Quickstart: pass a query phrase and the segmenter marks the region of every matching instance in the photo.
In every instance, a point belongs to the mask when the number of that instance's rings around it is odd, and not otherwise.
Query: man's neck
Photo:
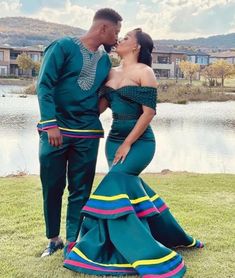
[[[93,51],[97,51],[99,47],[101,44],[99,40],[96,36],[96,35],[88,31],[85,35],[81,36],[80,39],[81,41],[88,50]]]

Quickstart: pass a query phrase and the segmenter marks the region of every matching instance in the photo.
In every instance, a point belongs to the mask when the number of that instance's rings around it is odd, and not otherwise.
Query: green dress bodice
[[[124,140],[128,135],[134,127],[139,118],[143,112],[142,105],[146,106],[156,110],[157,96],[157,92],[156,88],[151,87],[129,86],[124,86],[118,89],[114,89],[108,86],[104,86],[101,91],[101,96],[105,97],[109,103],[109,106],[112,111],[113,117],[113,121],[111,129],[109,135],[109,139],[120,140]],[[139,139],[148,140],[154,140],[153,132],[150,126],[148,127]]]

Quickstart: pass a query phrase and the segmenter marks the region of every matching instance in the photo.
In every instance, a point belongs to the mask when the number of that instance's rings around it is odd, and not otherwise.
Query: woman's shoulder
[[[140,82],[141,86],[146,87],[150,87],[157,88],[158,86],[158,82],[157,82],[155,74],[153,70],[150,66],[141,63],[137,63],[139,64],[140,74]]]

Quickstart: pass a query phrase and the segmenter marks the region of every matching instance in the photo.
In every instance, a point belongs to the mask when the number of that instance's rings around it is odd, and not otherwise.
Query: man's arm
[[[57,124],[55,107],[54,98],[54,89],[60,77],[61,70],[65,59],[63,50],[59,42],[55,41],[46,49],[42,65],[40,71],[38,79],[37,88],[37,92],[40,110],[41,117],[41,121],[39,123],[40,129],[48,132],[49,143],[54,146],[58,146],[62,144],[62,137],[59,129]]]

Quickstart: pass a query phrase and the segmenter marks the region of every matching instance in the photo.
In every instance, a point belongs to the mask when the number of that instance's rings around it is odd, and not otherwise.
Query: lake
[[[187,171],[201,173],[235,173],[235,102],[230,101],[228,102],[197,102],[184,105],[165,103],[158,104],[156,116],[152,122],[152,126],[157,142],[157,150],[151,164],[146,168],[145,172],[159,172],[165,169],[169,169],[173,171]],[[0,172],[0,176],[17,173],[22,171],[31,174],[39,174],[38,151],[38,137],[36,126],[39,116],[38,104],[36,96],[27,96],[25,99],[22,93],[22,88],[18,87],[0,85],[0,159],[1,165]],[[107,172],[108,168],[106,162],[104,152],[104,146],[105,140],[102,138],[99,151],[97,166],[97,172]],[[101,117],[106,136],[111,124],[111,115],[110,111],[106,111]],[[16,90],[21,92],[18,94],[11,93]]]

